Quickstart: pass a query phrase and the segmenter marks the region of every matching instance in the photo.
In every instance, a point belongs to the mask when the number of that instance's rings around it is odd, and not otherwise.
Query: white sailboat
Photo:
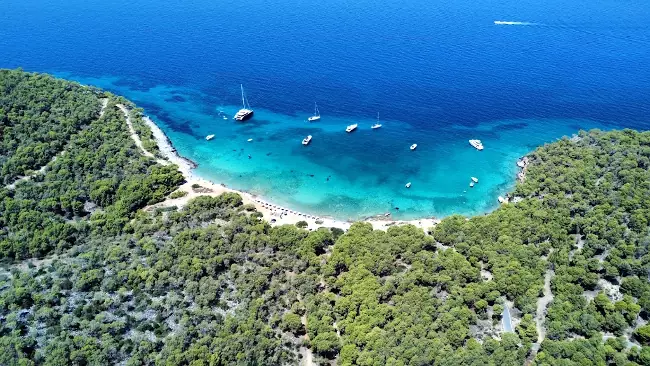
[[[239,121],[243,121],[253,116],[254,111],[250,108],[250,104],[249,104],[244,92],[242,83],[241,85],[240,83],[242,102],[242,109],[239,110],[234,117],[234,119]]]
[[[382,127],[382,124],[379,123],[379,113],[377,113],[377,123],[372,126],[371,125],[371,129],[377,129]]]
[[[321,117],[316,102],[315,103],[315,108],[314,115],[309,117],[308,120],[310,122],[314,122],[320,120]]]

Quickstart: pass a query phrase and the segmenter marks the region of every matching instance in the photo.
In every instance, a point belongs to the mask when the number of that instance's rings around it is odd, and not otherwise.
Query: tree
[[[283,316],[282,321],[282,329],[285,331],[290,332],[296,335],[304,334],[304,325],[302,324],[300,316],[290,312]]]

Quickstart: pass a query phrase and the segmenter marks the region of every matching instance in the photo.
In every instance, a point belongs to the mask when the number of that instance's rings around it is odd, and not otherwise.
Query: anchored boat
[[[415,150],[417,148],[417,144],[413,144],[410,146],[410,150]]]
[[[379,123],[379,113],[377,113],[377,123],[372,126],[371,125],[371,129],[377,129],[382,127],[382,124]]]
[[[484,149],[483,145],[481,141],[482,140],[473,139],[471,140],[469,140],[470,145],[477,149],[479,151]]]
[[[250,108],[250,104],[249,104],[244,92],[243,86],[244,85],[240,84],[242,100],[242,105],[243,105],[242,109],[239,110],[234,117],[235,120],[240,121],[244,121],[248,119],[253,116],[254,111]]]
[[[308,145],[312,139],[312,137],[313,136],[309,135],[304,139],[302,140],[302,144],[304,145]]]
[[[208,135],[204,138],[208,141],[209,141],[215,137],[215,135],[213,134],[209,134],[211,135]]]
[[[349,133],[355,130],[358,126],[358,124],[354,124],[347,126],[346,131],[347,132]]]
[[[319,110],[315,101],[315,108],[314,115],[309,117],[308,120],[310,122],[314,122],[320,120],[321,117],[320,116]]]

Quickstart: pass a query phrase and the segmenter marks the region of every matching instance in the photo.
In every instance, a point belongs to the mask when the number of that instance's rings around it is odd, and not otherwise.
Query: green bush
[[[186,191],[175,191],[170,194],[169,198],[174,199],[180,198],[184,197],[188,195],[188,192]]]

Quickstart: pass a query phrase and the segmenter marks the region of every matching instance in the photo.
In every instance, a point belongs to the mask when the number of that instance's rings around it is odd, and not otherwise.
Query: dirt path
[[[127,125],[130,133],[131,138],[133,139],[136,145],[140,150],[142,154],[146,156],[156,160],[159,164],[164,165],[168,165],[169,163],[168,161],[156,158],[155,155],[145,149],[140,138],[133,127],[129,111],[125,106],[121,104],[115,105],[122,111],[125,116]]]
[[[103,117],[103,116],[105,113],[106,108],[108,104],[109,99],[107,98],[102,98],[101,101],[102,105],[100,111],[99,118]]]
[[[543,296],[538,299],[535,319],[538,336],[537,342],[533,343],[530,353],[525,364],[530,365],[535,358],[545,337],[546,331],[544,324],[547,306],[554,298],[551,288],[551,281],[554,275],[554,270],[548,269],[545,274],[544,281]]]
[[[546,331],[544,324],[544,320],[548,304],[553,300],[554,296],[551,290],[551,280],[554,275],[554,271],[547,269],[545,276],[543,292],[543,296],[539,298],[537,302],[536,321],[538,337],[538,343],[541,343],[545,337]]]
[[[302,361],[301,365],[306,366],[312,366],[314,365],[313,358],[313,354],[310,348],[303,345],[300,349],[300,353],[302,356]],[[305,327],[306,330],[307,328],[307,317],[305,313],[301,318],[301,322]],[[303,336],[303,341],[308,341],[309,337],[307,333]]]

